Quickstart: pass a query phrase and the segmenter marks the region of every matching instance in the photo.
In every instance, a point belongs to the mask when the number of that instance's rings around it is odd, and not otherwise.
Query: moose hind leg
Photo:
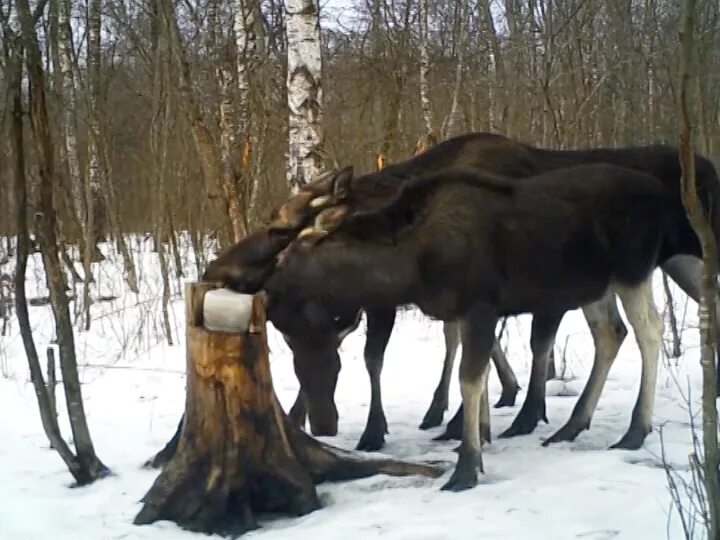
[[[534,314],[531,333],[531,348],[533,355],[533,360],[527,396],[519,413],[509,428],[498,437],[504,438],[531,433],[535,428],[539,420],[547,421],[545,405],[545,389],[549,354],[555,340],[556,333],[563,316],[564,312],[550,313]]]
[[[496,339],[494,342],[491,357],[497,371],[502,387],[501,395],[498,401],[493,407],[498,408],[508,406],[514,406],[517,394],[520,388],[515,375],[503,351],[499,341]]]
[[[454,471],[450,479],[442,488],[443,490],[460,491],[472,488],[477,484],[477,470],[484,472],[482,461],[480,431],[479,426],[482,400],[486,399],[482,394],[487,391],[487,380],[489,368],[489,359],[494,339],[494,330],[497,318],[493,309],[486,306],[475,306],[461,324],[463,348],[460,369],[460,384],[464,409],[462,442],[458,451],[458,460]]]
[[[503,352],[499,341],[495,339],[492,350],[491,358],[496,367],[502,386],[502,393],[500,399],[494,406],[496,408],[507,406],[514,406],[516,397],[519,387],[516,377]],[[437,441],[452,440],[461,440],[463,428],[463,408],[462,403],[455,414],[448,423],[444,432],[433,439]],[[490,412],[488,403],[487,410],[483,409],[483,413],[480,422],[481,435],[484,441],[490,443],[491,441],[490,430]]]
[[[646,437],[651,432],[652,416],[657,378],[658,361],[663,331],[663,321],[657,311],[652,294],[652,281],[650,277],[639,286],[632,288],[627,287],[617,288],[629,321],[635,333],[641,355],[642,363],[641,383],[637,400],[633,410],[630,427],[620,441],[610,448],[637,449],[641,447]]]
[[[543,447],[555,442],[572,441],[584,430],[588,429],[609,372],[627,333],[627,330],[618,309],[615,291],[609,290],[602,299],[583,307],[583,312],[591,332],[595,348],[595,354],[591,373],[580,397],[577,402],[567,423],[543,443]]]
[[[702,262],[699,258],[688,255],[676,255],[665,262],[662,266],[663,270],[670,276],[685,293],[698,303],[701,297],[702,277]],[[716,395],[720,398],[720,357],[717,352],[720,351],[720,300],[716,306],[716,358],[718,361]]]
[[[386,419],[382,405],[380,377],[383,365],[384,355],[394,324],[395,316],[395,310],[389,310],[385,312],[367,312],[367,334],[364,355],[371,386],[371,400],[370,409],[365,429],[356,446],[356,450],[376,451],[382,448],[385,442],[385,434],[388,433]]]
[[[445,344],[445,356],[443,364],[442,376],[434,393],[432,401],[420,425],[420,429],[423,430],[438,426],[442,423],[443,417],[445,412],[448,408],[448,399],[449,387],[454,361],[460,341],[460,330],[459,323],[455,322],[445,322],[443,328]]]

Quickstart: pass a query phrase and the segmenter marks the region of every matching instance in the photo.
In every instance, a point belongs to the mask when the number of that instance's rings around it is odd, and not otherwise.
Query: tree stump
[[[154,460],[165,467],[143,499],[143,507],[134,520],[135,524],[148,524],[158,520],[171,520],[186,529],[201,532],[238,535],[257,526],[255,515],[261,512],[275,512],[301,516],[320,507],[314,484],[323,481],[353,479],[382,473],[392,475],[418,474],[435,477],[443,473],[438,466],[383,459],[365,459],[319,442],[292,425],[285,415],[275,395],[270,374],[264,307],[261,295],[253,296],[249,325],[237,332],[210,330],[204,327],[204,301],[206,293],[215,287],[207,283],[195,283],[186,286],[187,340],[187,393],[185,414],[174,437]]]

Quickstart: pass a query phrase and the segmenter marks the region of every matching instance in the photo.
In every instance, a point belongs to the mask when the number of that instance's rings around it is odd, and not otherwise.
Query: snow
[[[566,380],[548,383],[547,411],[551,423],[539,425],[534,434],[503,440],[495,438],[484,454],[486,473],[477,488],[459,494],[438,491],[454,467],[456,442],[432,442],[443,427],[424,432],[417,429],[440,376],[443,347],[441,325],[414,311],[401,312],[387,351],[383,377],[383,398],[390,431],[382,454],[416,460],[443,460],[448,470],[440,479],[377,477],[317,487],[324,508],[303,517],[263,520],[261,529],[247,534],[247,538],[298,539],[346,538],[431,539],[478,537],[496,539],[583,539],[588,540],[681,538],[680,520],[673,510],[661,461],[660,437],[656,428],[640,451],[607,450],[627,429],[639,382],[640,358],[632,333],[627,337],[614,366],[590,428],[574,441],[544,448],[539,444],[566,421],[588,376],[593,356],[592,340],[579,311],[566,314],[557,340],[556,355],[567,359]],[[136,239],[134,245],[141,277],[141,294],[124,293],[118,256],[108,252],[109,260],[96,266],[97,294],[117,294],[117,300],[94,305],[92,331],[76,333],[86,411],[98,455],[115,474],[88,487],[69,488],[73,480],[43,434],[16,321],[0,344],[0,539],[174,539],[206,537],[183,531],[169,521],[139,528],[131,523],[158,471],[141,469],[141,464],[163,446],[173,434],[184,407],[184,309],[178,294],[169,308],[176,345],[170,347],[162,338],[159,271],[149,244]],[[675,289],[678,314],[687,329],[683,335],[684,356],[677,361],[663,359],[657,387],[654,427],[662,427],[667,458],[682,473],[687,471],[687,456],[692,448],[686,397],[689,392],[694,412],[699,412],[700,374],[697,331],[693,329],[696,306]],[[364,326],[344,341],[341,351],[343,365],[336,394],[340,417],[340,435],[322,440],[352,450],[364,427],[371,394],[363,360]],[[279,334],[270,329],[271,365],[276,390],[286,410],[293,403],[298,387],[288,349]],[[508,321],[508,358],[525,388],[530,366],[528,316]],[[30,307],[34,333],[41,356],[53,336],[49,307]],[[509,425],[525,397],[521,391],[516,407],[492,411],[492,430],[494,438]],[[42,273],[36,256],[29,267],[29,296],[43,295]],[[62,431],[69,438],[61,387],[57,387]],[[447,421],[461,400],[455,375]],[[491,374],[491,400],[499,395],[499,381]],[[663,306],[662,286],[656,275],[656,301]],[[183,283],[173,283],[175,294]]]

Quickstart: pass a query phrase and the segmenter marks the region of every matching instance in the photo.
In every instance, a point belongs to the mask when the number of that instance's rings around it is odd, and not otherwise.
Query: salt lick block
[[[228,289],[223,288],[209,291],[204,295],[203,314],[204,326],[207,330],[234,333],[245,333],[248,329],[252,313],[253,295],[237,293]]]

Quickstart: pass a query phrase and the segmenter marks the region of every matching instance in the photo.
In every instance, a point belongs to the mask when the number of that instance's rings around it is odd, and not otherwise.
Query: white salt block
[[[227,288],[209,290],[205,295],[203,308],[204,326],[207,330],[234,333],[242,333],[248,330],[252,313],[253,295],[237,293]]]

